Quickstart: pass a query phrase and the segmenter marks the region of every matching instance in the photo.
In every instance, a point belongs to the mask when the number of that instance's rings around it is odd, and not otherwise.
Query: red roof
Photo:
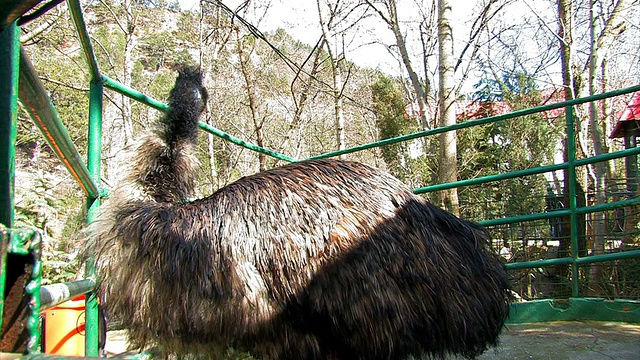
[[[624,136],[624,124],[627,122],[633,121],[635,122],[640,121],[640,92],[636,92],[631,99],[626,107],[623,111],[620,117],[611,133],[610,138],[620,138]]]
[[[487,102],[482,101],[460,100],[455,101],[456,117],[458,121],[473,120],[495,115],[505,114],[513,111],[507,102],[503,101]],[[618,120],[609,138],[616,138],[623,137],[624,133],[624,124],[636,124],[628,122],[638,122],[637,126],[640,130],[640,92],[635,92],[628,103],[623,96],[613,98],[611,106],[614,110],[621,109],[618,113]],[[548,88],[540,91],[542,99],[540,105],[544,105],[557,103],[565,101],[565,94],[563,89],[553,88]],[[408,103],[405,109],[405,116],[407,120],[412,119],[418,119],[419,114],[417,103]],[[548,120],[556,119],[564,114],[566,108],[562,107],[555,109],[546,111],[541,114]],[[437,117],[438,111],[438,106],[436,101],[431,101],[427,103],[427,117],[432,121]],[[602,102],[598,102],[599,113],[603,113]]]

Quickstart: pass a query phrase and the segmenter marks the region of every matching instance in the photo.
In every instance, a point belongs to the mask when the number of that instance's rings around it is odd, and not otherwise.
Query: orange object
[[[82,295],[60,304],[45,311],[44,334],[44,352],[48,354],[79,356],[84,356],[85,352],[85,295]]]

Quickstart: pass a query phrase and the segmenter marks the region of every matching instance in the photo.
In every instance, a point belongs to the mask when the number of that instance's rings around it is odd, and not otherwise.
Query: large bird
[[[503,265],[491,250],[489,238],[482,228],[440,209],[413,194],[403,183],[385,172],[360,163],[337,160],[301,161],[246,177],[204,198],[193,201],[196,164],[195,147],[198,131],[198,119],[208,99],[200,71],[193,67],[182,68],[169,98],[169,109],[155,133],[144,138],[137,150],[128,176],[116,187],[89,230],[89,250],[95,256],[99,278],[99,290],[108,313],[119,316],[135,347],[155,345],[168,354],[195,354],[214,359],[231,346],[263,359],[402,359],[411,356],[456,354],[472,358],[496,344],[509,309],[509,286]]]

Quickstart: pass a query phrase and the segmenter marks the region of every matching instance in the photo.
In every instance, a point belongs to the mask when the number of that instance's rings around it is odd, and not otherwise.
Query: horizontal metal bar
[[[461,180],[453,182],[440,184],[431,185],[414,189],[413,192],[416,194],[420,194],[442,190],[486,183],[496,181],[526,176],[560,170],[564,169],[568,167],[568,163],[562,163],[560,164],[555,164],[539,167],[514,171],[506,173],[491,175],[470,179]]]
[[[480,221],[476,222],[480,225],[487,227],[507,224],[553,218],[565,216],[569,216],[571,213],[571,209],[564,209],[560,210],[556,210],[548,212],[531,214],[518,216],[495,219]],[[576,213],[583,214],[603,211],[623,207],[640,204],[640,197],[633,197],[635,198],[621,200],[598,205],[578,208],[576,209]]]
[[[577,208],[576,211],[579,214],[583,214],[597,212],[623,207],[635,205],[640,203],[640,197],[633,197],[635,198],[626,199],[602,204],[585,207]]]
[[[166,112],[169,108],[167,105],[140,92],[124,85],[102,74],[105,86],[121,94],[129,97],[142,103],[153,107],[161,111]],[[293,162],[297,160],[279,153],[247,142],[233,136],[223,131],[213,127],[203,122],[199,122],[199,127],[204,130],[228,141],[251,150],[265,154],[284,161]]]
[[[101,76],[103,80],[105,86],[121,94],[161,111],[166,112],[169,106],[157,100],[127,86],[103,74]]]
[[[83,294],[87,293],[95,288],[96,284],[95,280],[91,279],[84,279],[78,281],[41,286],[40,292],[41,310],[45,310]]]
[[[509,224],[514,223],[531,221],[554,218],[558,217],[567,216],[571,215],[571,210],[567,209],[563,209],[561,210],[555,210],[550,212],[538,213],[517,216],[495,219],[480,221],[476,222],[480,225],[486,227]]]
[[[618,260],[640,257],[640,250],[630,250],[624,251],[614,253],[598,255],[594,255],[586,257],[582,257],[575,260],[577,264],[587,264],[591,263]]]
[[[628,156],[636,155],[640,154],[640,147],[633,147],[635,148],[626,149],[614,152],[599,155],[581,159],[575,161],[575,166],[581,166],[594,163],[611,160]]]
[[[595,255],[580,257],[575,260],[575,263],[582,265],[591,263],[602,262],[626,259],[636,258],[640,257],[640,250],[631,250],[625,251],[600,255]],[[573,263],[574,261],[572,257],[565,257],[563,258],[537,260],[524,262],[510,263],[505,264],[506,269],[511,270],[552,266],[559,265],[565,265]]]
[[[99,197],[99,191],[76,148],[49,97],[34,68],[23,49],[21,49],[21,58],[19,84],[19,98],[35,124],[40,130],[51,148],[77,181],[87,196],[94,198]]]
[[[237,138],[229,134],[202,122],[199,123],[200,128],[215,135],[231,142],[235,144],[257,152],[265,154],[275,158],[289,162],[294,162],[298,160],[271,150],[267,149],[261,147],[247,142]]]
[[[549,266],[560,265],[565,265],[573,263],[573,258],[569,257],[565,257],[563,258],[549,259],[530,261],[525,262],[509,263],[505,264],[505,268],[509,270],[523,269],[530,268],[536,268]]]
[[[413,192],[416,194],[420,194],[448,189],[481,184],[490,182],[527,176],[565,169],[569,166],[568,162],[549,165],[533,168],[514,171],[506,173],[485,176],[471,179],[467,179],[454,182],[431,185],[414,189]],[[591,157],[574,161],[576,166],[580,166],[619,158],[634,155],[640,154],[640,147],[627,149]]]
[[[353,147],[338,151],[331,152],[310,157],[309,159],[327,158],[391,144],[446,132],[496,122],[513,118],[551,110],[603,99],[635,92],[640,90],[640,85],[634,86],[617,90],[557,103],[539,106],[515,111],[507,114],[503,114],[474,120],[469,120],[452,125],[413,133]]]

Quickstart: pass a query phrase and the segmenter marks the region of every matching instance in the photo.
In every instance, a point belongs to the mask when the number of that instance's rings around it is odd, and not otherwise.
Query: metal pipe
[[[569,257],[565,257],[563,258],[559,258],[538,260],[522,262],[512,263],[505,264],[505,268],[509,270],[523,269],[544,267],[558,265],[565,265],[573,263],[573,258]]]
[[[570,209],[564,209],[562,210],[557,210],[549,212],[537,213],[503,218],[479,221],[477,222],[478,224],[486,227],[522,222],[539,220],[572,215]],[[608,210],[612,209],[640,204],[640,197],[635,197],[629,199],[621,200],[608,203],[578,208],[576,210],[576,214],[583,214]]]
[[[569,166],[568,162],[549,165],[533,168],[513,171],[511,172],[474,178],[470,179],[460,180],[455,182],[431,185],[423,187],[416,188],[412,191],[417,194],[427,193],[446,189],[464,187],[464,186],[477,185],[490,182],[544,173],[558,170],[567,169]],[[598,162],[610,160],[640,154],[640,147],[637,147],[582,159],[575,161],[575,166],[581,166]]]
[[[40,324],[41,303],[40,296],[42,277],[42,269],[41,252],[42,246],[41,242],[42,238],[40,233],[36,231],[32,231],[29,235],[30,239],[29,243],[30,253],[32,254],[34,261],[29,282],[25,285],[24,292],[30,297],[29,308],[29,316],[27,320],[27,329],[29,333],[29,338],[27,342],[27,353],[37,353],[40,349],[42,330]]]
[[[102,78],[97,78],[90,83],[89,119],[87,161],[88,168],[94,181],[99,182],[101,171],[102,138],[103,87]],[[98,357],[99,353],[99,317],[97,295],[94,291],[87,294],[85,305],[86,319],[85,355]],[[89,198],[87,200],[87,223],[93,222],[98,214],[100,203],[100,198]],[[88,278],[95,278],[96,274],[94,258],[92,257],[86,261],[86,273]]]
[[[600,262],[618,260],[636,258],[640,258],[640,250],[629,250],[627,251],[623,251],[614,253],[598,255],[592,255],[587,257],[583,257],[576,259],[575,263],[579,265]]]
[[[532,114],[575,105],[625,94],[640,91],[640,85],[603,93],[558,103],[534,107],[515,111],[507,114],[497,115],[475,120],[469,120],[452,125],[413,133],[357,146],[338,151],[331,152],[310,157],[307,159],[312,159],[327,158],[346,154],[377,147],[414,139],[460,129],[486,124]]]
[[[86,195],[95,198],[99,196],[99,190],[90,175],[57,112],[45,90],[24,50],[21,51],[19,97],[24,106],[52,149],[77,181]]]
[[[591,263],[636,258],[640,257],[640,250],[630,250],[628,251],[623,251],[614,253],[584,257],[580,257],[574,261],[573,257],[569,257],[550,259],[538,260],[523,262],[505,264],[505,268],[509,270],[544,267],[559,265],[564,265],[576,263],[581,265]]]
[[[18,93],[19,53],[20,45],[19,40],[20,28],[13,23],[0,32],[0,168],[0,229],[4,235],[8,236],[8,229],[13,226],[14,216],[14,187],[15,165],[15,149],[17,129]],[[5,286],[7,269],[7,249],[8,239],[2,239],[0,259],[0,328],[3,323]]]
[[[566,163],[562,163],[527,169],[519,170],[501,174],[491,175],[470,179],[461,180],[449,183],[446,183],[431,185],[414,189],[413,191],[415,194],[419,194],[437,191],[446,189],[455,188],[473,185],[477,185],[490,182],[538,174],[559,170],[567,168],[568,164]]]
[[[105,87],[106,87],[142,103],[150,106],[158,110],[165,112],[168,110],[168,105],[161,102],[127,86],[103,74],[102,73],[101,77],[103,81]]]
[[[41,2],[43,0],[11,0],[7,1],[4,1],[0,9],[0,31],[10,26],[24,14]]]
[[[633,156],[640,154],[640,147],[634,147],[632,148],[626,149],[618,151],[594,156],[575,160],[575,166],[581,166],[603,161],[607,161],[624,157]]]
[[[0,194],[0,223],[9,228],[13,226],[14,211],[13,202],[14,197],[15,149],[17,130],[18,93],[19,53],[19,28],[14,24],[0,32],[0,76]]]
[[[550,212],[539,213],[523,215],[495,219],[479,221],[477,223],[482,226],[486,227],[509,224],[521,222],[540,220],[570,215],[570,209],[563,209]]]
[[[219,137],[229,141],[235,144],[257,152],[262,153],[275,158],[289,162],[294,162],[298,160],[287,156],[271,150],[263,148],[259,146],[246,142],[231,135],[202,122],[199,122],[199,127],[204,130],[213,134]]]
[[[575,122],[572,106],[568,106],[565,110],[566,118],[567,143],[568,175],[569,199],[570,221],[570,229],[571,255],[573,259],[572,268],[572,297],[579,297],[579,279],[578,266],[576,262],[579,256],[579,252],[577,208],[577,185],[578,187],[576,172],[576,155]]]
[[[96,284],[95,280],[89,279],[84,279],[78,281],[41,286],[40,291],[40,296],[41,310],[45,310],[53,307],[61,303],[72,299],[77,296],[88,293],[94,289]]]
[[[112,79],[105,75],[102,75],[105,86],[121,94],[129,97],[142,103],[164,112],[168,111],[168,105],[167,105],[140,92],[124,85]],[[249,143],[211,126],[203,122],[199,122],[199,127],[204,130],[233,143],[251,150],[265,154],[284,161],[295,162],[296,160],[292,158],[274,151]]]
[[[68,4],[71,15],[73,21],[81,44],[84,52],[85,58],[89,66],[92,81],[98,81],[101,77],[98,65],[91,42],[82,13],[82,9],[79,0],[68,0]]]
[[[18,26],[23,26],[28,23],[36,19],[55,7],[65,0],[52,0],[50,1],[27,15],[23,15],[17,22]]]

